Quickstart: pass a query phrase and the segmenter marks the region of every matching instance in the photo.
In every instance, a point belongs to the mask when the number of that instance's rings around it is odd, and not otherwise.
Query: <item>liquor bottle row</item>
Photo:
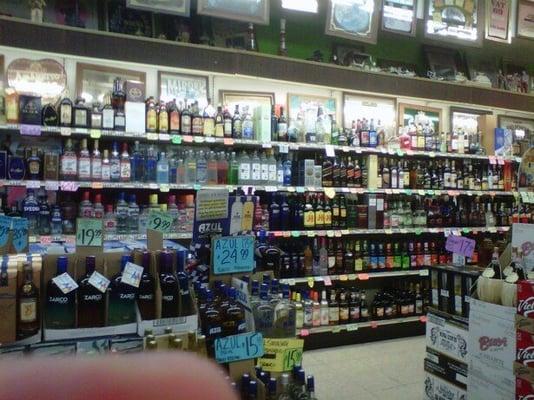
[[[284,240],[276,243],[272,235],[267,242],[260,237],[257,245],[257,266],[264,270],[271,270],[275,272],[275,276],[282,279],[311,276],[319,276],[400,270],[405,270],[427,268],[433,265],[452,263],[452,253],[445,250],[445,239],[422,240],[413,238],[373,240],[352,240],[322,237],[311,240]],[[485,259],[479,258],[479,251],[485,251],[487,244],[479,239],[477,235],[472,237],[479,241],[472,255],[466,261],[468,265],[484,265]],[[492,241],[490,237],[483,239]]]
[[[187,316],[195,313],[193,301],[190,294],[188,277],[182,270],[174,268],[173,253],[169,251],[163,251],[158,254],[158,271],[156,279],[150,271],[151,255],[148,251],[142,254],[142,265],[143,269],[138,288],[131,284],[122,281],[124,269],[133,258],[129,255],[122,256],[119,272],[109,277],[110,282],[108,288],[103,291],[94,283],[95,270],[102,274],[102,268],[96,266],[97,261],[95,256],[87,256],[85,260],[85,273],[81,274],[76,285],[71,285],[71,291],[64,293],[64,288],[58,285],[56,278],[68,272],[69,266],[67,256],[60,256],[57,260],[57,274],[47,284],[45,311],[45,328],[53,329],[91,328],[131,323],[136,323],[136,305],[143,320],[151,320],[156,318],[156,289],[161,290],[161,318],[169,318]]]
[[[10,217],[23,217],[28,219],[28,229],[29,235],[52,235],[71,234],[75,233],[77,217],[102,219],[104,234],[112,235],[117,234],[146,234],[147,226],[150,212],[157,211],[168,213],[172,220],[172,225],[168,231],[178,233],[188,233],[192,232],[194,216],[194,199],[192,195],[181,196],[178,201],[175,195],[167,195],[167,203],[158,204],[158,194],[150,194],[149,199],[149,204],[138,205],[136,194],[131,194],[127,197],[122,191],[113,200],[115,204],[104,204],[102,194],[96,193],[91,202],[91,194],[87,191],[82,194],[81,200],[78,204],[68,197],[57,204],[50,204],[47,194],[44,190],[35,191],[28,188],[26,197],[22,201],[20,210],[14,202],[7,208],[0,207],[0,215],[4,214]]]
[[[512,201],[499,201],[488,196],[480,197],[454,197],[445,195],[440,197],[406,196],[385,196],[380,194],[356,195],[336,195],[332,200],[322,194],[280,194],[269,194],[260,197],[260,204],[255,211],[261,215],[261,223],[255,226],[255,230],[278,231],[341,228],[339,229],[377,229],[427,227],[483,227],[508,226],[515,222],[528,223],[532,220],[531,206]]]
[[[272,377],[269,371],[264,371],[258,365],[255,369],[255,378],[247,373],[242,375],[239,382],[233,384],[234,387],[240,400],[255,400],[259,398],[260,391],[258,387],[258,383],[264,386],[265,390],[260,392],[265,393],[265,400],[317,400],[315,393],[315,380],[313,375],[306,375],[305,370],[299,366],[295,366],[291,374],[287,373],[282,373],[278,378]]]
[[[369,294],[364,290],[353,288],[335,288],[321,292],[314,290],[305,291],[300,293],[294,293],[294,301],[297,312],[297,329],[324,326],[334,326],[344,324],[396,318],[402,318],[424,314],[428,305],[428,280],[424,280],[416,284],[405,281],[397,282],[393,287],[381,289],[376,292],[371,300],[371,290]]]

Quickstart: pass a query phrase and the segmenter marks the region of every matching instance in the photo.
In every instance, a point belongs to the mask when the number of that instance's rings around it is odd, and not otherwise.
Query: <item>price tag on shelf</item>
[[[91,285],[103,293],[105,293],[111,281],[97,271],[94,271],[88,281]]]
[[[212,137],[206,137],[205,139],[206,143],[214,143],[216,142],[216,138]]]
[[[194,184],[193,187],[194,190],[197,191],[201,190],[202,189],[202,185],[200,184]],[[229,188],[229,190],[233,190],[233,188]]]
[[[496,227],[489,227],[488,230],[489,233],[497,233],[497,231]]]
[[[404,189],[404,194],[408,195],[412,195],[412,190],[410,189]]]
[[[427,269],[423,269],[419,271],[419,275],[422,276],[429,276],[429,270]]]
[[[9,217],[2,215],[0,215],[0,247],[4,247],[7,243],[9,231],[11,228],[12,223],[12,219]]]
[[[194,142],[197,143],[204,143],[205,141],[204,137],[194,136]]]
[[[275,192],[277,191],[277,187],[275,186],[265,186],[265,191],[268,192]]]
[[[95,139],[100,139],[102,134],[102,131],[97,129],[91,129],[90,132],[90,138]]]
[[[394,234],[393,233],[393,229],[385,229],[385,233],[388,235]]]
[[[491,165],[495,165],[497,164],[496,157],[494,156],[488,156],[489,162]]]
[[[339,326],[333,326],[332,329],[332,333],[337,333],[341,332],[341,327]]]
[[[15,249],[17,253],[22,252],[28,245],[28,220],[25,218],[20,218],[12,218],[12,242]]]
[[[301,329],[300,332],[300,336],[303,337],[309,336],[309,331],[306,329]]]
[[[64,273],[53,278],[52,281],[59,287],[63,294],[67,294],[78,288],[78,285],[74,279],[66,272],[64,272]]]
[[[20,127],[20,133],[21,135],[30,136],[41,136],[41,127],[42,126],[38,125],[21,124]]]
[[[287,238],[291,237],[291,232],[287,231],[283,231],[282,234],[282,236]]]
[[[358,329],[358,324],[356,323],[351,323],[353,324],[348,324],[347,323],[346,328],[348,332],[357,331]]]
[[[307,231],[306,233],[307,237],[315,237],[316,235],[316,231]]]
[[[307,283],[310,288],[313,288],[314,287],[314,283],[315,283],[314,277],[308,277],[307,279]]]
[[[334,236],[337,237],[342,237],[341,231],[337,230],[335,231],[334,232]]]
[[[170,135],[168,134],[160,133],[159,136],[159,140],[162,141],[170,141]]]
[[[419,195],[424,196],[426,192],[424,192],[426,191],[421,189],[417,191]]]
[[[497,163],[500,165],[504,165],[505,163],[505,159],[504,161],[503,157],[497,157]]]
[[[462,255],[466,257],[471,257],[474,250],[475,244],[475,240],[460,236],[449,235],[447,238],[445,248],[450,252]]]
[[[172,226],[173,220],[172,216],[165,212],[157,211],[153,211],[149,213],[148,224],[148,228],[159,232],[164,234],[170,232]]]
[[[335,153],[334,146],[332,145],[325,145],[326,156],[329,157],[335,157]]]
[[[59,188],[59,182],[57,181],[45,181],[45,190],[48,191],[57,191]]]
[[[262,148],[268,149],[272,148],[272,144],[269,142],[263,142],[262,144]]]
[[[159,138],[157,133],[147,133],[146,138],[148,139],[146,140],[153,141],[157,141],[158,139]]]
[[[295,286],[296,282],[295,279],[288,279],[288,282],[289,286]]]
[[[466,227],[465,226],[462,230],[462,232],[468,234],[470,231],[470,229]]]
[[[436,156],[435,152],[429,152],[428,154],[430,158],[435,158]]]
[[[370,278],[369,274],[365,273],[361,273],[357,275],[358,279],[363,281],[365,280],[369,280]]]
[[[190,135],[186,135],[182,136],[182,141],[185,143],[192,143],[193,141],[193,137]]]
[[[325,188],[324,191],[325,195],[330,199],[332,199],[334,198],[336,193],[334,189],[332,188]]]
[[[160,190],[160,192],[165,193],[169,192],[170,188],[168,184],[160,184],[159,188]]]
[[[327,238],[328,237],[334,237],[334,231],[330,230],[326,231]]]
[[[304,341],[303,339],[272,339],[264,338],[263,342],[264,352],[264,357],[257,360],[264,371],[277,372],[291,371],[295,365],[301,365]],[[308,329],[302,329],[299,334],[303,337],[310,335]]]
[[[182,137],[179,135],[172,135],[171,137],[171,141],[173,144],[180,145],[182,142]]]
[[[370,326],[371,328],[376,329],[378,327],[378,323],[375,321],[371,321]]]
[[[291,234],[292,237],[300,237],[300,233],[301,235],[300,231],[292,231]]]
[[[301,186],[297,186],[299,187],[296,187],[296,192],[299,193],[303,193],[305,192],[305,188]],[[289,191],[289,188],[288,189]]]
[[[398,150],[396,152],[399,157],[403,157],[405,153],[400,149],[396,149]]]
[[[92,218],[77,218],[76,242],[76,246],[98,247],[102,247],[103,235],[103,228],[102,219]]]
[[[314,192],[316,191],[315,187],[310,186],[305,189],[309,192]]]
[[[92,182],[91,184],[91,188],[94,189],[103,189],[104,185],[103,186],[103,182]]]
[[[427,316],[424,315],[419,317],[419,321],[422,323],[426,323],[427,321]]]
[[[235,236],[221,237],[213,239],[211,249],[212,249],[213,273],[217,275],[234,273],[251,272],[254,268],[254,236],[243,235],[241,236]]]
[[[416,228],[414,231],[416,235],[421,235],[422,233],[422,229],[420,228]]]
[[[215,339],[215,358],[218,363],[226,363],[257,358],[264,356],[264,346],[263,337],[260,332],[253,332],[236,335],[232,335]]]
[[[40,181],[34,180],[29,180],[27,181],[26,182],[26,188],[31,189],[36,189],[40,188],[41,184]]]
[[[340,281],[346,281],[348,280],[348,276],[344,274],[342,275],[340,275],[339,278]]]
[[[66,181],[63,181],[61,182],[60,183],[60,187],[61,191],[74,192],[78,191],[79,185],[77,182]]]
[[[233,146],[235,141],[234,140],[233,138],[224,138],[223,140],[223,144],[229,146]]]
[[[71,128],[67,127],[61,127],[60,130],[60,135],[63,136],[71,136],[72,131]]]
[[[349,274],[348,277],[349,280],[352,281],[357,279],[357,275],[355,274]]]
[[[278,145],[279,149],[279,153],[283,154],[287,154],[289,151],[289,145],[285,144],[280,144]]]
[[[324,276],[323,279],[324,285],[327,286],[332,286],[332,284],[330,276]]]
[[[122,275],[122,283],[124,283],[137,288],[139,287],[143,271],[143,267],[130,262],[125,265]]]

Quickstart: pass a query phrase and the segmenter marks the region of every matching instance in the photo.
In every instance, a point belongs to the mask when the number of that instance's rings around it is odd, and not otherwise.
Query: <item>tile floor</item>
[[[304,352],[303,365],[307,373],[315,376],[317,399],[322,400],[382,400],[386,399],[405,400],[421,400],[423,396],[423,362],[425,355],[425,336],[415,337],[331,348]]]

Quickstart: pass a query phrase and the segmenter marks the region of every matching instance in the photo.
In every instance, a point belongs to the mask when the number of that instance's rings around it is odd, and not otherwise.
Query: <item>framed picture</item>
[[[304,121],[305,132],[315,132],[318,111],[319,107],[323,108],[325,114],[333,115],[336,116],[336,100],[333,98],[317,96],[296,94],[287,93],[287,114],[290,121],[300,118]]]
[[[157,13],[168,14],[172,14],[186,17],[190,17],[190,0],[127,0],[125,5],[129,8],[133,8]]]
[[[512,0],[486,0],[485,21],[485,39],[505,43],[511,43],[512,37]]]
[[[366,119],[373,125],[384,128],[386,139],[395,136],[396,118],[396,109],[397,105],[396,98],[381,97],[358,95],[347,93],[343,93],[343,128],[351,128],[354,121]]]
[[[378,11],[381,5],[381,0],[329,0],[328,2],[326,26],[325,31],[326,34],[368,43],[376,44],[377,40],[378,20]]]
[[[510,131],[512,135],[504,133],[504,148],[511,148],[512,154],[515,155],[522,155],[532,146],[532,142],[534,139],[534,120],[525,118],[506,115],[499,115],[497,119],[497,127]]]
[[[534,38],[534,2],[526,0],[518,0],[517,17],[517,36],[520,37],[532,39]]]
[[[185,74],[161,71],[158,71],[158,98],[166,102],[176,99],[178,101],[186,100],[189,105],[197,100],[201,109],[207,106],[209,94],[209,82],[207,76]]]
[[[437,108],[433,108],[417,105],[400,103],[398,106],[398,122],[399,126],[406,126],[410,124],[432,124],[434,128],[434,132],[441,132],[441,127],[442,109]]]
[[[154,37],[155,33],[154,26],[154,18],[153,14],[148,12],[129,8],[127,8],[123,1],[111,0],[106,0],[105,7],[105,15],[106,31],[145,37]]]
[[[244,107],[248,107],[249,111],[251,112],[258,107],[265,108],[266,106],[270,113],[271,108],[275,103],[275,93],[259,92],[235,91],[219,90],[219,101],[223,104],[228,106],[231,113],[234,110],[236,105],[239,105],[241,110]]]
[[[298,0],[281,0],[281,7],[284,9],[313,13],[317,13],[319,8],[319,4],[318,0],[308,0],[304,1]]]
[[[462,63],[460,54],[458,50],[434,46],[423,45],[423,49],[428,70],[438,79],[454,81],[459,72],[464,72],[461,67]]]
[[[497,88],[499,86],[498,81],[499,69],[496,60],[493,58],[480,59],[470,54],[466,54],[466,60],[468,77],[471,82],[469,83],[477,86]]]
[[[417,0],[383,0],[381,29],[385,31],[411,36],[415,36],[416,32],[417,18]]]
[[[482,35],[483,25],[480,24],[483,19],[483,3],[478,0],[426,0],[425,17],[425,36],[435,39],[445,40],[449,42],[454,42],[464,44],[470,44],[481,47],[482,45]]]
[[[235,20],[264,25],[269,25],[270,0],[198,0],[197,9],[198,14],[222,18]]]
[[[116,77],[120,78],[124,81],[129,80],[142,81],[146,86],[146,76],[145,72],[108,67],[102,65],[98,65],[81,63],[77,63],[76,72],[76,97],[80,96],[84,98],[87,103],[98,103],[103,104],[106,95],[110,94],[113,89],[113,82]]]
[[[363,69],[371,64],[371,56],[364,52],[364,48],[363,45],[347,45],[334,43],[333,48],[333,53],[336,57],[339,65],[358,68]]]
[[[461,131],[466,132],[470,134],[476,134],[479,130],[479,117],[482,115],[488,115],[493,113],[490,111],[484,110],[480,110],[457,107],[450,107],[450,126],[452,132],[457,131]]]

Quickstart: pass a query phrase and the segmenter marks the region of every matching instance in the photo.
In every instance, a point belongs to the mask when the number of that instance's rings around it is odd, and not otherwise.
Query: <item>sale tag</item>
[[[152,211],[149,213],[148,224],[148,228],[162,233],[169,233],[172,227],[173,219],[171,215],[165,212],[157,211]]]
[[[8,238],[9,231],[11,228],[12,223],[12,219],[9,217],[2,215],[0,217],[0,247],[2,247],[6,245]]]
[[[416,228],[414,232],[415,232],[416,235],[420,235],[422,233],[422,229],[420,228]]]
[[[450,252],[462,255],[466,257],[471,257],[473,253],[475,246],[475,240],[467,238],[461,236],[449,235],[446,242],[445,248]]]
[[[314,286],[314,281],[315,283],[314,277],[308,277],[307,279],[307,283],[310,288],[313,288]]]
[[[370,277],[369,274],[363,273],[361,273],[357,275],[359,280],[369,280]]]
[[[98,247],[102,247],[103,233],[103,228],[102,219],[92,218],[78,218],[77,221],[76,242],[76,246]]]
[[[218,275],[223,274],[250,272],[254,269],[254,236],[242,235],[244,236],[233,236],[216,238],[212,240],[212,258],[213,272]]]
[[[292,237],[300,237],[300,231],[292,231],[291,234]]]
[[[91,129],[90,132],[90,137],[93,139],[100,139],[102,133],[101,130],[95,129]]]
[[[358,330],[358,324],[356,323],[352,323],[354,324],[347,324],[346,327],[347,331],[349,332]]]
[[[15,249],[18,253],[23,251],[28,245],[28,220],[25,218],[12,218],[12,242]]]
[[[330,276],[325,276],[323,277],[324,285],[327,286],[332,286],[332,284]]]
[[[264,346],[262,333],[257,332],[254,332],[237,335],[233,335],[215,339],[215,358],[218,363],[226,363],[256,358],[264,356]]]
[[[41,126],[39,125],[33,125],[21,124],[20,127],[20,133],[21,135],[34,136],[41,136]]]
[[[223,141],[224,145],[233,146],[234,144],[234,139],[232,138],[224,138]]]
[[[72,131],[71,128],[67,127],[61,127],[60,130],[60,135],[63,136],[71,136]]]
[[[296,365],[301,365],[304,341],[303,339],[270,339],[264,338],[264,357],[259,359],[259,363],[264,371],[279,372],[290,371]],[[301,336],[306,336],[307,331],[301,330]]]
[[[124,268],[121,281],[126,284],[138,288],[139,286],[142,275],[144,268],[131,262],[127,262]]]
[[[76,182],[68,181],[61,181],[60,184],[61,191],[63,191],[74,192],[78,190],[79,186],[80,185]]]
[[[396,152],[399,157],[400,157],[404,156],[404,152],[400,149],[396,149],[398,150]]]
[[[103,293],[105,293],[110,283],[110,280],[95,270],[88,281],[91,285]]]
[[[325,145],[326,156],[329,157],[335,157],[335,153],[334,146],[332,145]]]
[[[60,289],[63,293],[63,294],[67,294],[74,290],[78,288],[78,285],[67,272],[64,272],[64,273],[53,278],[52,280]]]
[[[147,133],[146,138],[147,136],[147,140],[152,141],[157,141],[158,139],[158,134],[156,133]]]
[[[182,137],[179,135],[172,135],[171,138],[171,142],[178,145],[182,143]]]

